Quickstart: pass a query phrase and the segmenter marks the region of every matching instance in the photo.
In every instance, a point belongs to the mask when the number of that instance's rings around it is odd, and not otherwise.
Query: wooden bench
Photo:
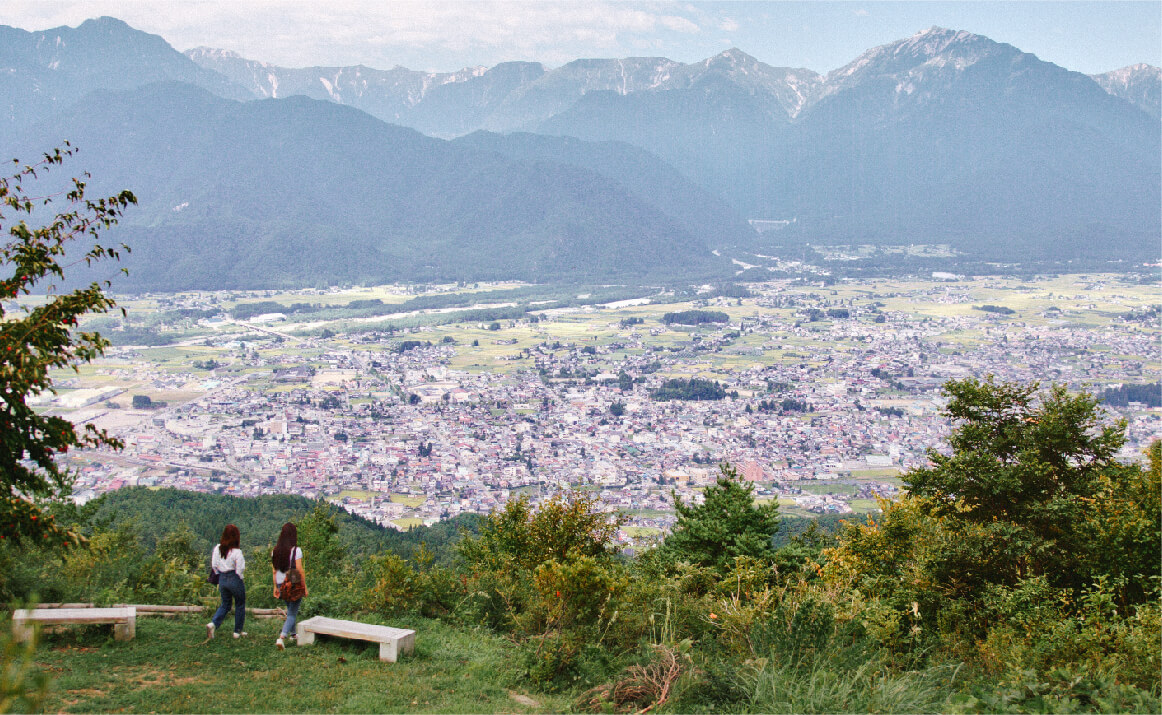
[[[85,624],[114,624],[114,636],[116,640],[130,640],[135,637],[136,609],[132,607],[118,608],[57,608],[19,609],[12,612],[13,637],[21,641],[31,638],[34,625]]]
[[[380,643],[379,660],[390,662],[396,662],[399,655],[411,653],[414,647],[415,631],[317,616],[298,622],[296,629],[299,646],[313,644],[316,634],[364,640]]]

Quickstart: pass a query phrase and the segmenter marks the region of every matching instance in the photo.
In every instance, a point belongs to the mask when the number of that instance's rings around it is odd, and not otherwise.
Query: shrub
[[[360,570],[369,576],[362,591],[364,597],[363,608],[386,615],[413,613],[429,617],[444,616],[450,614],[465,595],[460,579],[449,569],[433,565],[431,553],[422,544],[410,563],[396,554],[388,552],[369,557]]]
[[[625,517],[611,516],[597,509],[597,498],[572,493],[557,495],[546,501],[535,511],[526,495],[505,503],[505,508],[489,516],[482,525],[478,539],[465,539],[461,545],[461,554],[471,569],[495,568],[510,560],[520,569],[531,570],[551,559],[561,562],[580,556],[609,557],[618,551],[613,539]]]

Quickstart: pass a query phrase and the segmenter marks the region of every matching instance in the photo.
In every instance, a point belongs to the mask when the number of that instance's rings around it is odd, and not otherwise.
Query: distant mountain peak
[[[953,70],[961,70],[996,52],[1008,51],[1019,53],[1015,48],[969,32],[933,26],[910,37],[870,49],[845,66],[828,73],[824,94],[830,94],[870,77],[892,76],[903,80],[907,77],[949,67]]]
[[[1162,118],[1162,69],[1145,63],[1138,63],[1090,77],[1108,93],[1130,102],[1155,118]]]
[[[1113,79],[1128,80],[1136,75],[1162,75],[1162,68],[1156,67],[1146,63],[1137,63],[1094,76],[1097,77],[1107,77]]]
[[[126,30],[130,30],[137,31],[125,22],[117,18],[109,16],[100,16],[100,17],[88,19],[82,22],[77,29],[88,28],[94,28]]]
[[[203,58],[231,59],[242,60],[247,59],[236,52],[229,50],[204,46],[199,46],[185,51],[184,54],[192,59]],[[256,64],[266,64],[257,61]]]
[[[969,48],[976,49],[991,48],[999,44],[985,37],[961,30],[955,30],[935,26],[917,33],[909,38],[882,46],[889,49],[894,56],[908,56],[916,58],[930,58],[953,51],[959,51]]]
[[[707,59],[706,62],[711,63],[721,60],[733,63],[752,62],[758,62],[758,60],[740,49],[736,47],[732,47],[715,56]]]

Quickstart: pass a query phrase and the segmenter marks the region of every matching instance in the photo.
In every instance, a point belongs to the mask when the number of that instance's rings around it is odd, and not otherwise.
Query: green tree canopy
[[[1113,459],[1124,443],[1124,424],[1104,421],[1093,395],[1071,394],[1061,385],[1039,394],[1037,384],[1025,385],[998,382],[991,378],[948,382],[943,391],[950,398],[945,410],[955,426],[949,439],[950,453],[928,450],[932,466],[910,471],[902,478],[910,493],[922,499],[928,511],[960,535],[950,540],[941,559],[944,579],[969,591],[988,582],[1011,585],[1028,576],[1044,575],[1056,586],[1078,586],[1088,568],[1081,563],[1086,557],[1088,540],[1082,528],[1099,494],[1108,491],[1110,475],[1126,473],[1130,468]]]
[[[0,179],[0,229],[6,229],[7,240],[0,248],[0,266],[11,276],[0,279],[0,300],[29,295],[37,285],[46,293],[48,300],[19,314],[7,315],[0,302],[0,435],[0,538],[16,541],[31,539],[38,543],[78,543],[78,534],[59,527],[37,502],[58,497],[68,490],[71,478],[57,463],[57,457],[71,448],[104,445],[119,447],[121,443],[89,424],[80,432],[64,418],[38,415],[28,404],[28,398],[52,389],[50,369],[77,366],[102,354],[109,343],[96,332],[76,331],[78,316],[110,311],[116,303],[104,291],[110,283],[97,283],[66,293],[58,293],[53,281],[65,279],[64,256],[90,263],[117,258],[125,246],[114,247],[98,243],[100,231],[113,225],[135,198],[129,191],[96,200],[85,199],[85,183],[76,177],[63,197],[69,206],[41,227],[30,226],[22,217],[30,218],[53,198],[36,198],[24,187],[73,153],[67,144],[34,165],[22,166],[16,161],[14,174]]]
[[[615,538],[618,529],[625,519],[621,516],[612,516],[599,510],[597,498],[572,492],[548,498],[535,510],[526,495],[507,501],[504,508],[489,515],[481,525],[479,539],[464,539],[461,545],[463,555],[469,564],[494,566],[509,559],[523,569],[533,569],[551,559],[562,563],[582,556],[599,557],[611,556],[617,552]]]
[[[771,542],[779,527],[777,503],[755,505],[752,485],[740,481],[734,468],[723,463],[717,483],[705,490],[703,504],[686,505],[675,493],[673,497],[677,520],[672,532],[661,545],[659,555],[664,562],[672,563],[682,561],[719,570],[724,572],[730,568],[736,557],[747,556],[765,560],[773,558],[775,550]]]

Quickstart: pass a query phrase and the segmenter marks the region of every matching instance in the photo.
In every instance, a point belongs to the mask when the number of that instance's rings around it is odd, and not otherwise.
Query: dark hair
[[[292,565],[292,556],[297,545],[297,528],[294,523],[288,522],[283,526],[271,558],[272,565],[277,571],[288,572]]]
[[[222,533],[221,540],[218,546],[219,555],[223,559],[227,557],[231,549],[240,548],[240,533],[238,528],[232,524],[228,524],[224,529]]]

